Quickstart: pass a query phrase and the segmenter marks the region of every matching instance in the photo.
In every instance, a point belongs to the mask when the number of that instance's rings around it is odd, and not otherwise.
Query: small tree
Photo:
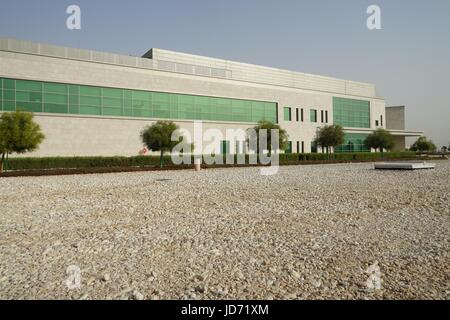
[[[319,129],[316,133],[315,142],[323,148],[326,148],[328,157],[329,157],[329,147],[335,147],[341,145],[345,142],[345,134],[342,126],[338,125],[325,125]]]
[[[163,156],[165,152],[170,152],[175,146],[183,141],[183,137],[181,135],[178,141],[172,141],[172,133],[180,128],[174,122],[170,121],[157,121],[154,125],[148,126],[141,132],[141,136],[142,142],[146,145],[149,150],[154,151],[160,152],[160,167],[164,166],[163,165]]]
[[[413,143],[413,144],[410,149],[410,150],[418,152],[424,152],[435,151],[437,147],[436,146],[433,142],[433,141],[424,136],[420,137]]]
[[[386,150],[391,150],[394,146],[395,145],[393,137],[388,131],[380,128],[380,129],[375,130],[372,134],[369,134],[366,138],[364,142],[365,147],[369,149],[371,149],[380,150],[382,159],[383,157],[383,152],[386,148]]]
[[[1,156],[0,163],[0,172],[3,172],[4,163],[9,154],[16,153],[24,153],[36,150],[45,137],[41,131],[40,125],[33,121],[33,115],[29,113],[18,111],[14,112],[8,113],[3,113],[0,118],[0,152]]]
[[[260,139],[260,130],[266,130],[267,136],[267,148],[270,154],[272,152],[272,148],[271,131],[272,129],[278,130],[279,142],[279,150],[285,150],[288,145],[288,135],[286,130],[282,129],[279,125],[270,121],[262,120],[252,129],[256,132],[257,146],[257,153],[260,149],[259,143]],[[250,138],[247,134],[247,143]]]

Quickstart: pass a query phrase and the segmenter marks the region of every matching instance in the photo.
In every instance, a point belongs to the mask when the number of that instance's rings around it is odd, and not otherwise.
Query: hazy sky
[[[379,94],[386,99],[387,105],[407,105],[407,128],[422,130],[440,146],[450,143],[450,0],[415,1],[411,0],[314,0],[309,1],[217,0],[106,1],[96,0],[48,0],[32,1],[18,0],[10,1],[0,0],[0,36],[140,56],[150,48],[154,47],[311,73],[376,84]],[[82,30],[69,31],[66,27],[66,7],[71,4],[80,5],[82,12]],[[374,3],[381,7],[382,30],[369,31],[366,26],[366,8]]]

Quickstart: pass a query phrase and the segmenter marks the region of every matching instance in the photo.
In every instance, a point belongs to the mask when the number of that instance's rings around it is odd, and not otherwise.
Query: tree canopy
[[[421,137],[420,137],[411,145],[410,150],[415,151],[422,152],[431,151],[435,151],[437,148],[433,141],[424,136],[423,136]]]
[[[172,134],[180,128],[173,122],[171,121],[157,121],[154,125],[148,126],[141,132],[141,136],[142,142],[146,145],[149,150],[153,151],[160,152],[160,164],[162,168],[163,162],[163,156],[165,152],[170,152],[178,144],[184,140],[182,136],[176,141],[172,141]]]
[[[14,153],[24,153],[36,150],[45,137],[41,130],[40,126],[33,119],[33,114],[25,112],[17,111],[15,112],[3,113],[0,118],[0,152],[1,156],[0,165],[0,172],[3,171],[3,167],[5,156]]]
[[[326,125],[318,129],[316,133],[315,141],[319,146],[327,148],[327,154],[329,151],[329,147],[335,147],[344,144],[345,140],[345,134],[342,126],[338,125]]]
[[[379,151],[383,154],[384,149],[389,150],[391,150],[395,145],[393,136],[386,130],[381,128],[376,130],[373,133],[368,135],[364,142],[364,145],[369,149],[381,150]]]
[[[254,133],[256,133],[256,137],[257,141],[257,149],[259,153],[260,148],[259,144],[260,140],[260,135],[263,130],[266,130],[267,136],[267,142],[266,147],[269,152],[272,152],[272,143],[271,130],[278,130],[279,146],[279,150],[285,150],[288,144],[288,135],[286,130],[282,129],[279,125],[270,121],[260,120],[256,126],[252,128]],[[251,138],[249,134],[247,136],[247,142]]]

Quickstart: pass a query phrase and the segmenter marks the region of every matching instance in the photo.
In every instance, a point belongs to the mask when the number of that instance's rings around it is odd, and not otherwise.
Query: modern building
[[[157,49],[152,49],[141,57],[136,57],[0,38],[0,112],[23,110],[34,112],[36,120],[41,126],[47,138],[33,156],[89,156],[137,155],[142,146],[139,135],[144,127],[160,119],[174,120],[179,126],[192,132],[195,120],[202,120],[204,130],[213,128],[221,131],[226,138],[226,129],[248,129],[263,119],[279,123],[289,134],[290,146],[288,152],[323,152],[312,143],[318,127],[327,124],[340,124],[345,128],[346,142],[334,151],[365,151],[362,140],[376,128],[387,128],[396,136],[398,149],[404,148],[406,136],[420,136],[422,132],[406,131],[404,125],[404,107],[386,108],[385,101],[377,95],[375,85],[236,62]],[[217,142],[217,150],[227,152],[236,148],[242,152],[242,143],[225,140]]]

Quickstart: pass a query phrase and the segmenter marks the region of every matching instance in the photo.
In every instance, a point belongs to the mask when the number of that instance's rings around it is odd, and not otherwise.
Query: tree
[[[14,112],[8,113],[3,113],[0,118],[0,152],[1,156],[0,163],[0,172],[2,172],[5,159],[9,154],[16,153],[24,153],[36,150],[45,137],[41,130],[40,126],[33,119],[33,115],[29,113],[18,111]]]
[[[172,133],[180,128],[174,122],[170,121],[158,121],[154,124],[146,127],[141,133],[141,137],[142,141],[146,146],[149,150],[154,151],[160,152],[160,166],[163,167],[163,156],[165,152],[170,152],[175,146],[183,141],[183,137],[181,135],[178,141],[172,141]]]
[[[288,136],[287,131],[283,129],[278,125],[270,121],[260,120],[256,126],[252,128],[256,134],[256,137],[252,137],[257,139],[257,151],[259,152],[260,148],[259,144],[260,138],[260,133],[262,130],[266,130],[267,136],[267,142],[266,146],[270,154],[272,151],[272,143],[271,130],[278,130],[279,142],[279,150],[285,150],[288,145]],[[249,141],[251,137],[247,133],[247,141]]]
[[[424,136],[422,136],[417,139],[410,148],[410,150],[418,152],[420,152],[435,151],[437,148],[433,141]]]
[[[375,130],[372,134],[369,134],[366,138],[364,142],[365,147],[369,149],[381,150],[380,151],[383,158],[383,152],[385,149],[388,150],[392,149],[395,145],[393,137],[388,131],[380,128],[380,129]]]
[[[316,133],[315,142],[320,146],[327,149],[327,154],[329,157],[329,148],[338,146],[344,144],[345,140],[345,134],[342,126],[338,125],[325,125],[319,129]]]
[[[443,146],[441,149],[441,152],[445,154],[446,153],[448,152],[448,147],[447,146]]]

